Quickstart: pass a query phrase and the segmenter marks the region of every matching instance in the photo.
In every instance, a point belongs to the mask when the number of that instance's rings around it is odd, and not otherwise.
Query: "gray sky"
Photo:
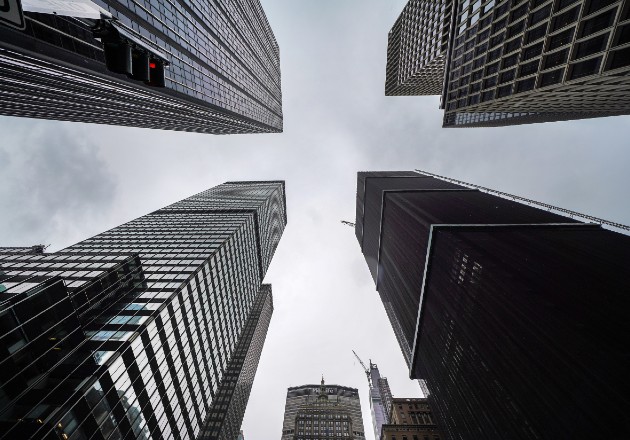
[[[384,97],[384,82],[387,32],[406,3],[402,0],[262,0],[281,50],[284,126],[284,134],[219,136],[0,117],[0,163],[2,167],[0,241],[3,245],[51,244],[51,252],[227,180],[286,179],[289,222],[265,281],[273,284],[275,309],[243,426],[247,440],[280,438],[286,387],[318,382],[322,373],[328,382],[360,388],[367,439],[372,439],[366,380],[350,349],[376,362],[397,397],[419,397],[419,386],[410,379],[352,229],[339,223],[341,219],[354,221],[357,170],[404,170],[419,168],[623,223],[630,224],[630,210],[627,193],[630,186],[630,117],[621,117],[487,129],[442,129],[438,97]]]

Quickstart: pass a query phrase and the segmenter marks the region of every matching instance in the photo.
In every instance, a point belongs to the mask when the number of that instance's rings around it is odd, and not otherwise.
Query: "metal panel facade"
[[[630,433],[626,415],[630,408],[630,395],[624,376],[630,357],[627,338],[630,328],[624,314],[630,304],[626,293],[630,287],[624,268],[630,260],[630,237],[587,223],[463,186],[459,189],[408,190],[384,192],[380,232],[364,239],[380,240],[379,249],[377,287],[414,379],[425,379],[430,393],[429,400],[443,432],[451,439],[520,439],[569,437],[576,438],[601,437],[626,438]],[[364,201],[376,196],[365,193]],[[384,178],[379,172],[372,179]]]

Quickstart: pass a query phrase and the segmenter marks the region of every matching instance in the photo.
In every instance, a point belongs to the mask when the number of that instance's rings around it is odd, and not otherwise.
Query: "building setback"
[[[80,2],[82,14],[59,9],[65,4],[22,0],[25,11],[25,30],[19,30],[0,25],[0,114],[6,115],[218,134],[282,132],[282,113],[279,48],[259,1],[194,0],[190,2],[158,0],[87,0]]]
[[[282,440],[365,440],[362,418],[358,389],[334,385],[326,385],[323,378],[320,385],[306,385],[288,388],[283,423]]]
[[[444,438],[438,429],[434,419],[433,419],[427,399],[423,398],[393,398],[392,403],[389,409],[389,423],[383,426],[380,436],[380,440],[439,440]]]
[[[236,438],[272,311],[271,286],[261,284],[286,223],[286,201],[283,181],[262,182],[227,182],[49,255],[40,248],[0,248],[0,390],[0,439],[197,439],[204,432],[204,439]]]
[[[630,4],[621,0],[436,0],[427,1],[410,0],[389,35],[386,94],[402,94],[407,95],[438,94],[442,95],[441,106],[445,110],[443,127],[466,127],[499,126],[630,114],[630,82],[626,79],[630,71]],[[437,92],[437,82],[442,85]]]
[[[497,196],[460,183],[413,172],[364,172],[358,174],[356,234],[413,378],[426,380],[430,392],[429,401],[443,433],[451,439],[601,438],[624,438],[630,436],[630,424],[626,415],[630,409],[630,384],[625,379],[630,357],[630,324],[625,315],[630,303],[626,265],[630,258],[630,237],[573,218]]]

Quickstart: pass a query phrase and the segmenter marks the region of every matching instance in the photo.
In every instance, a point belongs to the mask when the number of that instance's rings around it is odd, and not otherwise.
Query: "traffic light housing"
[[[131,75],[133,71],[132,54],[132,49],[130,45],[123,41],[117,42],[104,42],[104,51],[106,67],[113,72],[121,74]]]
[[[150,73],[149,77],[149,81],[144,82],[148,85],[155,87],[165,87],[165,67],[162,61],[157,59],[151,59],[149,63]]]
[[[165,87],[165,67],[168,63],[166,56],[136,35],[130,29],[124,28],[118,21],[101,19],[93,28],[94,36],[102,40],[106,67],[113,72],[126,75],[130,78],[154,87]]]

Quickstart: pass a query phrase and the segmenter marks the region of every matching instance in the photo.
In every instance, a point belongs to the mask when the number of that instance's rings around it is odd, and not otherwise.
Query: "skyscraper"
[[[227,182],[52,254],[45,254],[38,248],[0,248],[0,349],[3,354],[0,360],[0,438],[29,439],[185,439],[206,438],[218,439],[237,434],[272,311],[271,287],[261,284],[287,220],[284,181],[267,182]]]
[[[388,410],[392,401],[392,396],[387,378],[381,377],[380,372],[377,365],[369,361],[369,368],[367,368],[357,354],[353,351],[354,355],[359,361],[364,370],[368,381],[370,406],[373,428],[375,435],[375,439],[379,439],[383,424],[389,423]]]
[[[320,385],[306,385],[288,388],[283,423],[282,440],[342,440],[365,440],[365,433],[363,427],[358,389],[334,385],[326,385],[323,378]]]
[[[440,95],[442,88],[444,73],[445,57],[447,50],[451,11],[443,0],[410,0],[404,8],[388,35],[388,44],[385,93],[388,96],[402,95]]]
[[[26,26],[24,31],[0,26],[0,114],[6,115],[220,134],[282,132],[282,112],[279,51],[277,43],[259,1],[236,1],[214,0],[209,2],[191,1],[101,0],[74,2],[42,2],[23,0]]]
[[[624,312],[630,305],[627,263],[630,259],[630,237],[602,228],[594,217],[582,216],[592,223],[576,221],[577,213],[423,173],[403,172],[358,173],[356,234],[410,370],[410,377],[425,379],[431,393],[428,399],[442,429],[450,439],[518,439],[572,437],[624,438],[629,436],[630,385],[625,378],[628,367],[630,326]]]
[[[630,82],[626,79],[630,70],[630,3],[619,0],[436,0],[428,1],[410,0],[389,35],[386,94],[441,94],[441,106],[445,111],[443,127],[497,126],[630,114]],[[438,81],[442,87],[437,91]]]

